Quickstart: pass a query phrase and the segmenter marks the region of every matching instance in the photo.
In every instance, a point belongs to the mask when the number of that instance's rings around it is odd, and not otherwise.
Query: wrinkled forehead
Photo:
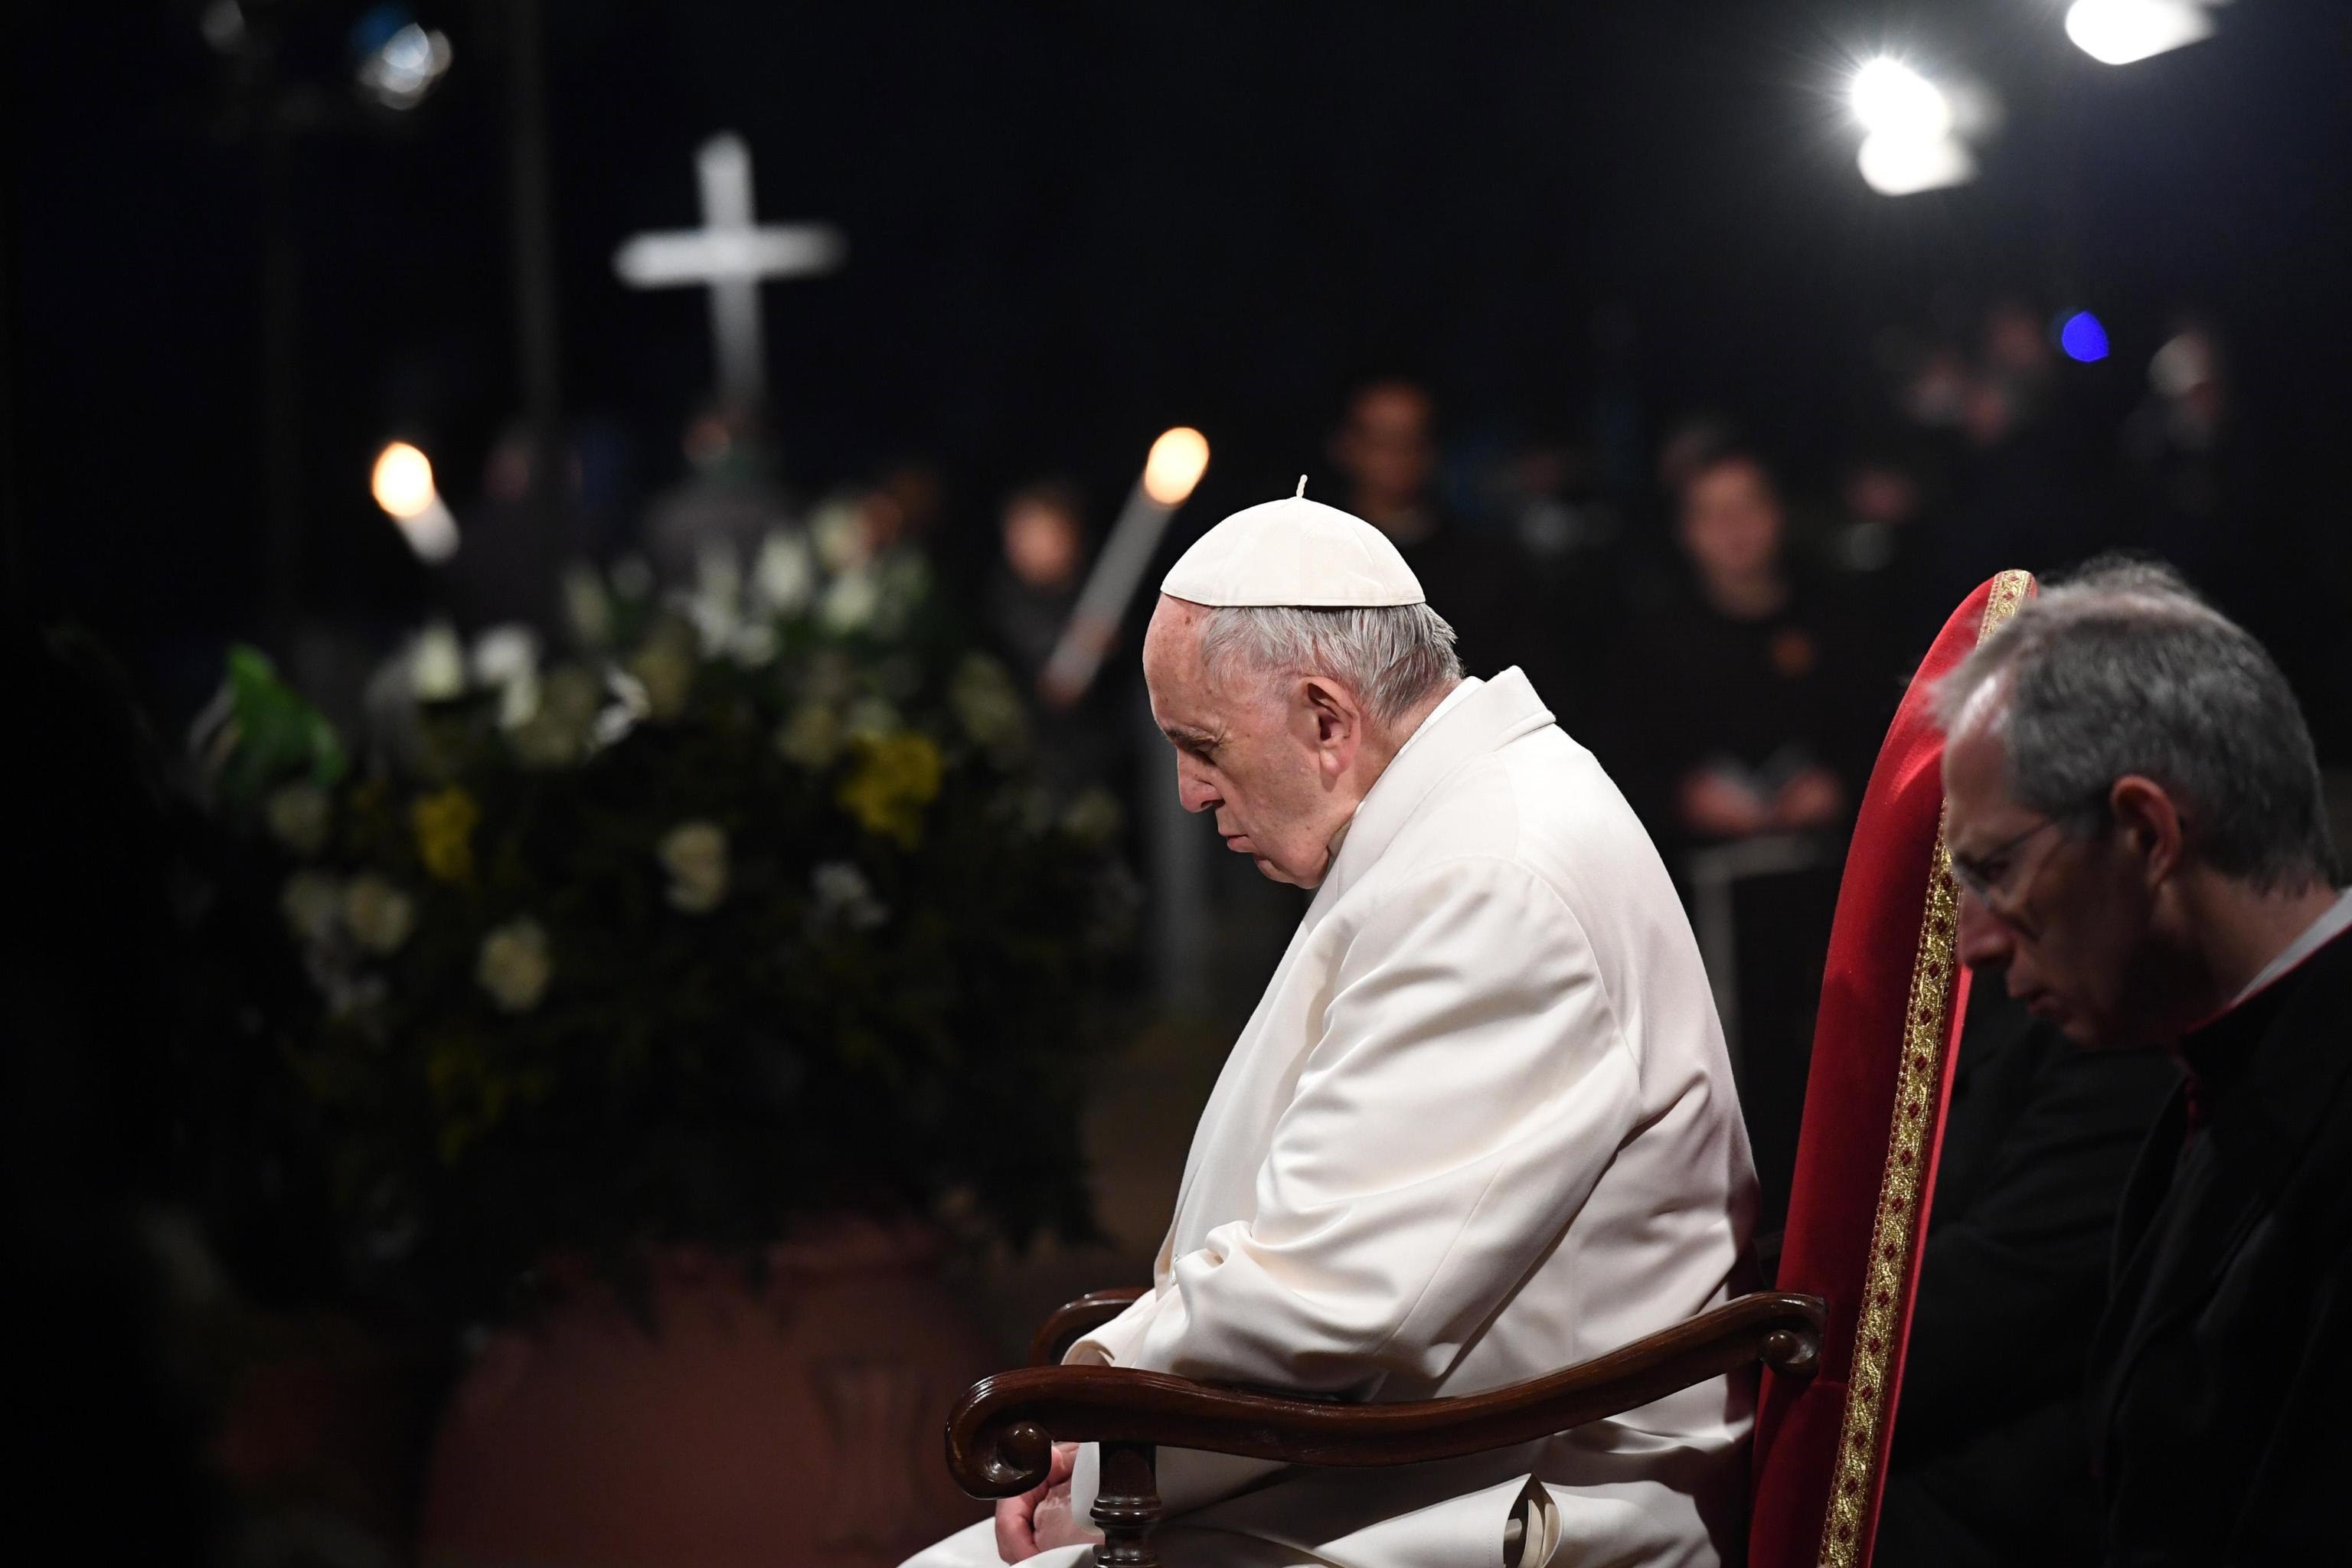
[[[1162,595],[1147,626],[1142,651],[1143,671],[1155,717],[1167,717],[1162,709],[1172,706],[1195,707],[1207,698],[1209,685],[1204,666],[1202,632],[1207,608]]]
[[[1220,660],[1213,669],[1203,640],[1212,608],[1162,595],[1146,634],[1143,660],[1147,687],[1154,719],[1164,730],[1173,724],[1202,731],[1218,731],[1252,724],[1270,696],[1268,684],[1247,669],[1231,668],[1234,660]]]

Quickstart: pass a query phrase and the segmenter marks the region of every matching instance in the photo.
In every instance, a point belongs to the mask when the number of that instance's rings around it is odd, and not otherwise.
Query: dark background
[[[852,245],[845,272],[766,288],[774,409],[789,478],[807,491],[911,455],[938,462],[960,527],[982,527],[1004,487],[1049,470],[1077,475],[1107,513],[1158,428],[1190,421],[1216,443],[1202,517],[1313,468],[1349,380],[1398,368],[1429,380],[1452,447],[1548,437],[1585,444],[1612,488],[1637,496],[1660,424],[1698,405],[1730,410],[1804,483],[1821,482],[1865,423],[1880,330],[1958,320],[2001,289],[2105,320],[2115,355],[2066,372],[2083,405],[2124,410],[2173,311],[2194,307],[2220,321],[2269,481],[2258,548],[2277,552],[2280,592],[2241,605],[2305,678],[2326,657],[2307,635],[2341,521],[2346,349],[2352,8],[2316,3],[2228,5],[2216,40],[2119,70],[2095,64],[2064,39],[2056,1],[1611,5],[796,5],[565,0],[546,21],[563,402],[573,428],[602,432],[599,483],[627,501],[676,477],[678,429],[710,375],[702,291],[630,292],[609,264],[625,235],[696,221],[692,148],[721,128],[749,138],[762,219],[827,218]],[[82,618],[118,648],[166,710],[202,699],[223,637],[263,634],[262,159],[193,1],[27,5],[16,16],[7,103],[15,492],[35,611]],[[362,5],[285,5],[291,77],[314,82],[331,111],[292,141],[286,174],[294,254],[301,607],[394,626],[414,617],[416,573],[364,486],[372,453],[394,434],[425,444],[459,508],[520,401],[509,252],[503,5],[421,5],[456,46],[449,79],[413,114],[357,111],[343,33]],[[1843,88],[1854,62],[1886,47],[1990,84],[2006,110],[1977,184],[1891,201],[1858,180]]]

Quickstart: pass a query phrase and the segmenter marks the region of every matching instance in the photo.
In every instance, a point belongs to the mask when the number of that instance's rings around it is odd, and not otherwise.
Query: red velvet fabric
[[[1794,1568],[1817,1563],[1853,1365],[1858,1311],[1890,1139],[1906,1022],[1941,813],[1941,735],[1932,718],[1931,687],[1975,647],[1997,579],[1981,585],[1954,612],[1916,673],[1886,736],[1861,805],[1840,890],[1824,974],[1778,1288],[1825,1297],[1830,1313],[1817,1376],[1804,1383],[1765,1377],[1754,1443],[1750,1568]],[[1902,1333],[1907,1332],[1916,1266],[1907,1274],[1889,1374],[1899,1391]],[[1948,1049],[1926,1147],[1937,1149],[1953,1052]],[[1964,971],[1955,983],[1948,1021],[1955,1039],[1968,989]],[[1913,1226],[1924,1227],[1933,1190],[1933,1162]],[[1891,1394],[1879,1430],[1881,1463],[1895,1418]],[[1867,1531],[1853,1561],[1859,1568],[1868,1561]]]

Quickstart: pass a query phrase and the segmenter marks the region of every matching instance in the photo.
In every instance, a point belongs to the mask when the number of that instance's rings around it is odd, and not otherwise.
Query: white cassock
[[[1421,727],[1369,792],[1202,1115],[1150,1295],[1075,1346],[1066,1359],[1383,1402],[1468,1394],[1546,1374],[1680,1322],[1728,1299],[1748,1247],[1755,1180],[1719,1026],[1684,909],[1643,826],[1590,752],[1566,736],[1519,670],[1464,682]],[[1516,1519],[1519,1565],[1713,1564],[1742,1559],[1752,1377],[1721,1377],[1550,1440],[1444,1464],[1367,1470],[1286,1468],[1169,1449],[1159,1457],[1169,1520],[1153,1540],[1170,1566],[1329,1563],[1353,1568],[1494,1568]],[[959,1568],[998,1562],[985,1522],[918,1556],[907,1568]],[[1037,1568],[1077,1568],[1091,1553],[1076,1547],[1039,1554]],[[1092,1504],[1092,1447],[1073,1483],[1080,1516]]]

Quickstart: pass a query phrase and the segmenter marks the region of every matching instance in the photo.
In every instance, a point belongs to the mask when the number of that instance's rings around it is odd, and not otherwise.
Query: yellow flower
[[[836,788],[836,802],[872,833],[896,839],[901,846],[911,850],[919,839],[923,809],[940,793],[943,766],[938,747],[924,734],[910,731],[890,736],[861,736],[854,743],[856,761]]]
[[[474,868],[472,835],[480,819],[479,806],[462,786],[453,785],[417,799],[412,806],[412,825],[420,856],[429,875],[446,883],[470,880]]]

